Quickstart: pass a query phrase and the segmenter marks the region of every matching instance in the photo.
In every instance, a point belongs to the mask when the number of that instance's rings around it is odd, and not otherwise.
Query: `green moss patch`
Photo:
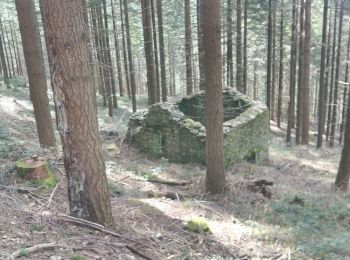
[[[201,233],[211,233],[211,231],[207,222],[204,218],[200,217],[193,217],[186,223],[185,228],[192,231],[192,232]]]

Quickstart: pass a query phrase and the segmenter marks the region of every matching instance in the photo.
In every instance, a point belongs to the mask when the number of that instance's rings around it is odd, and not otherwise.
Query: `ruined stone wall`
[[[205,128],[202,123],[206,120],[200,120],[203,113],[203,94],[198,94],[189,98],[185,98],[177,103],[162,103],[153,105],[147,110],[136,113],[130,118],[127,140],[137,148],[146,153],[158,158],[163,157],[168,158],[170,162],[187,163],[198,163],[205,164]],[[263,104],[249,101],[246,97],[231,90],[225,90],[224,97],[226,96],[226,115],[229,120],[224,123],[224,146],[225,166],[228,167],[232,165],[236,162],[244,159],[257,162],[261,162],[266,160],[268,155],[268,125],[269,119],[268,110]],[[234,98],[228,99],[229,95]]]

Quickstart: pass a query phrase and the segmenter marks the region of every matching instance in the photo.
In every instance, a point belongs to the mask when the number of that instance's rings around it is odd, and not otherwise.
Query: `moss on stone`
[[[184,121],[184,126],[188,128],[201,128],[202,126],[203,125],[199,122],[195,121],[190,118],[185,118]]]
[[[202,233],[202,232],[207,233],[211,233],[211,231],[207,222],[204,218],[200,217],[193,217],[186,223],[185,227],[193,232]]]

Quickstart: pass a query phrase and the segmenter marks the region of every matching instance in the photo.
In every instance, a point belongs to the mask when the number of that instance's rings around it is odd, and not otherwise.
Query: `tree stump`
[[[35,184],[53,187],[56,185],[56,180],[55,176],[50,170],[48,166],[47,160],[43,157],[33,156],[32,158],[24,160],[17,161],[16,164],[17,174],[22,178],[26,180],[30,181]]]

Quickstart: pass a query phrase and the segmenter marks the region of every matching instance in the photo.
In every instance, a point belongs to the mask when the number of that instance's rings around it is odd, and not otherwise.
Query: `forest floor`
[[[270,156],[268,164],[262,165],[242,162],[227,170],[227,186],[224,194],[215,196],[204,193],[203,189],[205,170],[204,166],[173,164],[164,159],[152,159],[129,147],[124,138],[130,113],[127,98],[120,99],[120,108],[115,110],[116,116],[111,119],[106,116],[101,116],[99,120],[107,169],[116,233],[112,234],[86,223],[77,224],[75,219],[68,218],[68,206],[61,150],[44,150],[39,148],[33,114],[26,88],[8,91],[0,89],[0,258],[5,259],[18,249],[23,259],[68,259],[72,260],[93,259],[350,259],[350,196],[334,194],[330,189],[337,170],[341,147],[316,151],[313,137],[310,147],[290,147],[285,144],[285,128],[279,129],[271,122]],[[54,189],[34,186],[17,178],[14,168],[15,161],[35,154],[46,156],[59,182]],[[195,216],[205,217],[212,233],[196,233],[185,228],[185,222]],[[260,180],[272,181],[274,186],[251,190],[249,183]],[[54,247],[32,253],[25,249],[42,243],[55,243]],[[177,182],[184,185],[176,186],[150,182],[155,178]],[[107,116],[107,110],[99,106],[99,114]]]

